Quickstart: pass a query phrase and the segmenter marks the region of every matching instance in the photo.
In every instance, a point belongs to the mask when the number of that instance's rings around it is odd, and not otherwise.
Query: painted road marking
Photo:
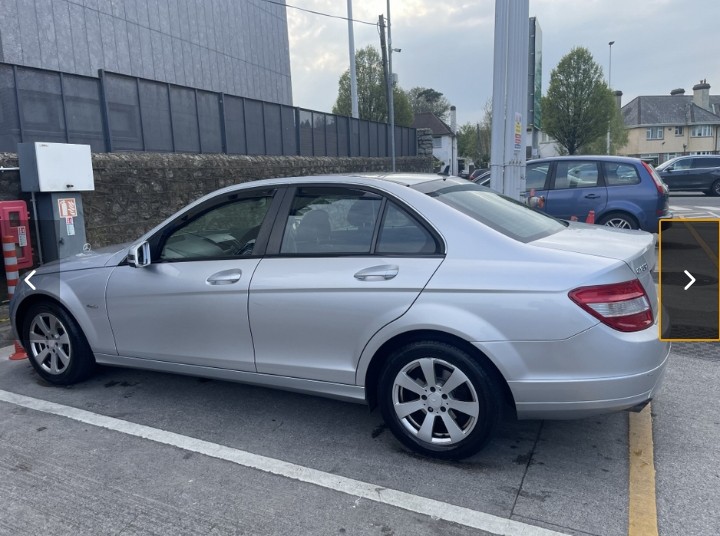
[[[311,484],[356,497],[395,507],[503,536],[563,536],[561,533],[439,501],[309,468],[277,459],[271,458],[162,430],[39,399],[0,390],[0,401],[41,412],[64,417],[90,425],[118,432],[230,462],[235,464]]]
[[[629,511],[628,536],[658,536],[654,456],[654,449],[652,431],[651,403],[649,404],[639,413],[629,412],[629,452],[630,460],[629,483]]]

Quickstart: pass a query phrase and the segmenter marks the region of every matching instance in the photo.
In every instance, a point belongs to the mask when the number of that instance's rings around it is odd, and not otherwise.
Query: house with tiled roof
[[[720,152],[719,136],[720,132],[720,95],[710,95],[710,86],[705,79],[693,87],[693,96],[685,95],[685,89],[676,89],[671,91],[670,95],[650,96],[638,96],[621,108],[624,123],[628,131],[628,144],[619,150],[618,154],[640,157],[657,165],[676,156],[692,154],[716,154]]]
[[[453,165],[453,161],[457,161],[457,145],[456,136],[452,128],[435,114],[431,112],[420,112],[413,115],[415,116],[412,124],[412,128],[426,128],[432,130],[433,142],[433,156],[437,159],[442,162],[441,169]],[[449,173],[457,175],[457,169],[452,169]],[[455,112],[452,106],[451,113]]]

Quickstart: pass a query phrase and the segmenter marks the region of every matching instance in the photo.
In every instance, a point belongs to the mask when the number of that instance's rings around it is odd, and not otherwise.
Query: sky
[[[717,22],[720,15],[720,0],[529,0],[529,15],[537,17],[542,32],[543,92],[547,90],[551,71],[572,48],[580,46],[588,48],[607,77],[612,40],[612,88],[623,91],[622,105],[641,95],[668,95],[673,88],[684,88],[687,96],[692,94],[692,87],[704,78],[711,86],[710,94],[720,94],[720,41],[717,37]],[[393,54],[393,71],[399,76],[399,85],[406,90],[416,86],[429,87],[441,92],[457,109],[458,124],[481,122],[485,105],[492,96],[494,12],[495,0],[390,0],[392,44],[402,52]],[[347,21],[315,15],[287,7],[294,105],[314,110],[330,112],[337,96],[338,79],[349,66]],[[354,23],[355,51],[370,44],[379,48],[379,35],[375,24],[380,14],[387,14],[387,0],[353,0],[353,19],[373,24]],[[347,18],[347,0],[285,0],[290,5]]]

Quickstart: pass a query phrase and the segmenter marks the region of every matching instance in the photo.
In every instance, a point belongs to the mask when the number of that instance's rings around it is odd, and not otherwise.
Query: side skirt
[[[326,397],[344,401],[366,404],[365,388],[361,386],[350,385],[243,371],[166,362],[155,360],[143,359],[96,353],[95,358],[98,364],[103,365],[157,371],[243,383]]]

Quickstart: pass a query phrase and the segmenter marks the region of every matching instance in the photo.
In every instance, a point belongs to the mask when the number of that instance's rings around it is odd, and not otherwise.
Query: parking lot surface
[[[0,533],[7,534],[453,534],[628,534],[629,474],[628,413],[575,421],[516,421],[506,417],[496,438],[481,453],[462,462],[440,462],[419,457],[404,450],[386,430],[378,413],[359,405],[236,384],[134,370],[104,368],[89,381],[67,388],[50,387],[33,372],[27,361],[7,362],[8,348],[0,357],[0,414],[0,495],[5,499],[0,519]],[[714,506],[720,499],[716,444],[720,430],[720,404],[714,394],[720,356],[716,345],[677,344],[673,352],[664,389],[653,404],[659,534],[718,534],[720,527]],[[254,456],[270,466],[253,469]],[[298,481],[309,469],[311,481]],[[76,418],[88,414],[90,424]],[[20,394],[20,402],[6,400]]]

